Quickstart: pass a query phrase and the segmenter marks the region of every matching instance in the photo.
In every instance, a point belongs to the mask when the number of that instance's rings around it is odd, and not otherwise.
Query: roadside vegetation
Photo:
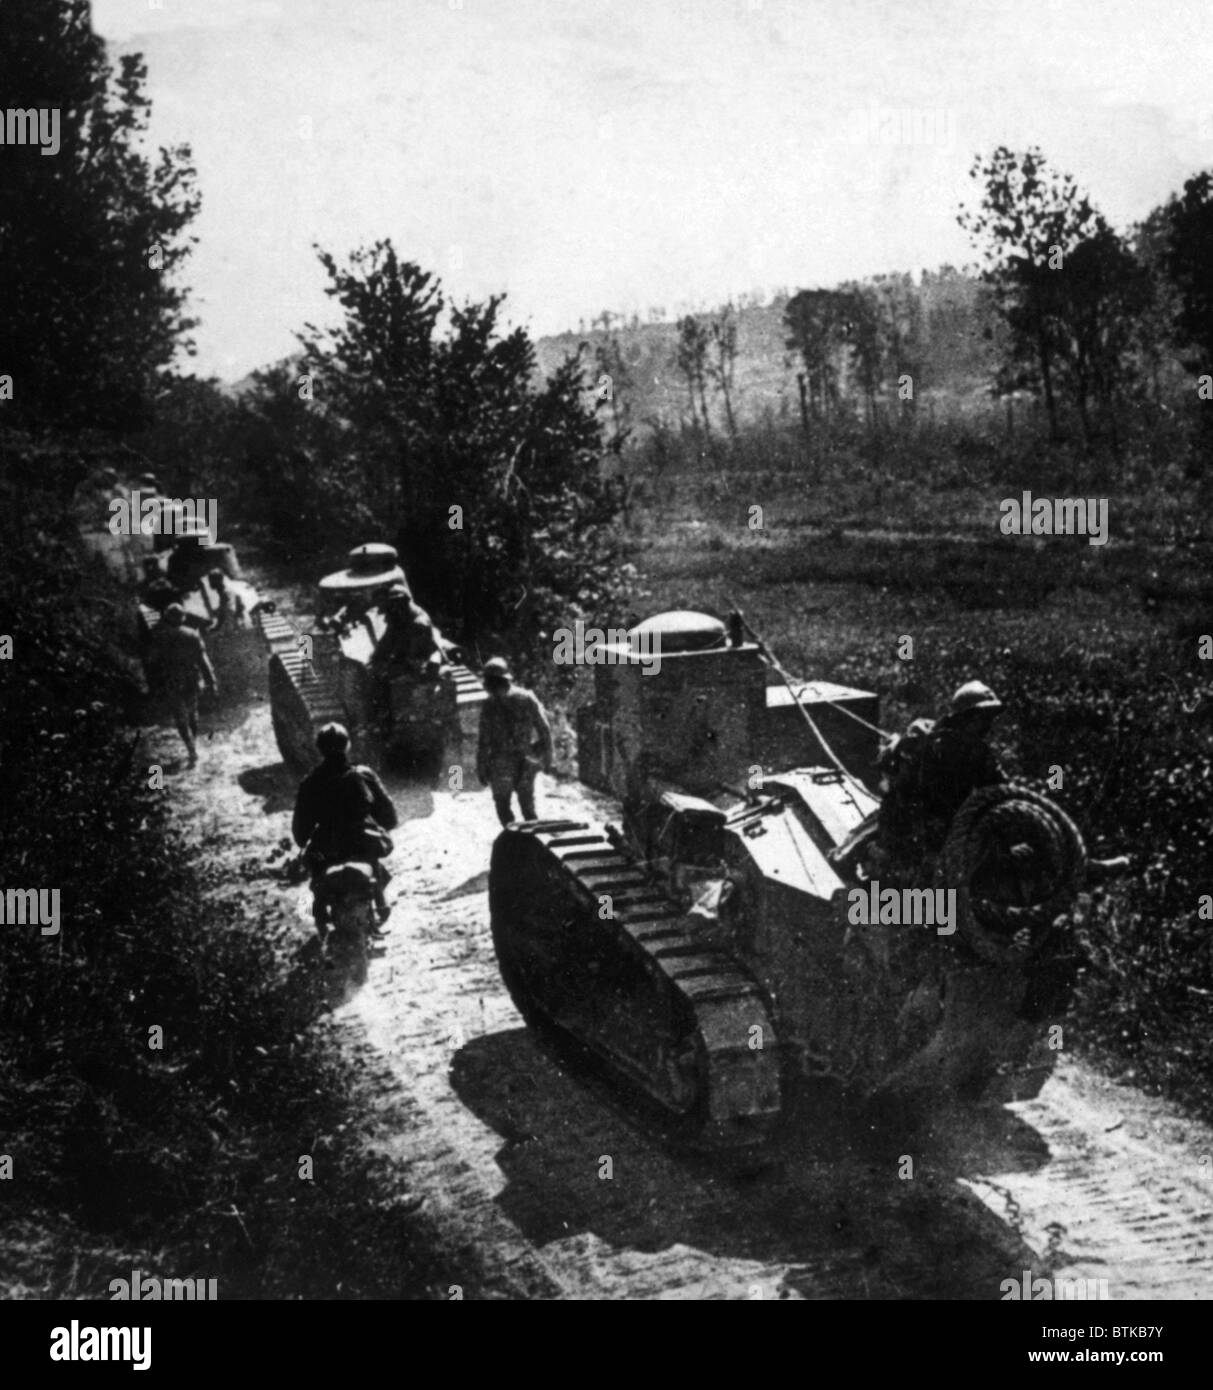
[[[407,1211],[392,1166],[369,1157],[358,1131],[359,1074],[319,1016],[322,1006],[294,967],[280,922],[249,922],[233,896],[214,893],[204,840],[187,843],[168,826],[168,790],[152,789],[148,755],[133,732],[147,712],[135,646],[132,596],[83,559],[70,503],[76,486],[99,466],[135,473],[149,464],[129,447],[137,432],[165,426],[164,397],[182,402],[181,421],[202,412],[208,393],[166,385],[164,371],[190,327],[176,273],[189,253],[188,227],[197,208],[188,149],[146,157],[137,148],[148,107],[138,58],[112,68],[82,0],[17,0],[5,6],[0,85],[18,106],[44,102],[62,109],[62,151],[56,160],[28,159],[28,149],[2,145],[0,356],[6,389],[0,409],[0,634],[13,643],[0,662],[0,770],[0,892],[37,888],[60,895],[59,933],[20,920],[0,925],[0,1285],[5,1296],[100,1298],[134,1267],[178,1278],[217,1278],[221,1297],[444,1297],[452,1280],[476,1296],[475,1274],[436,1268],[424,1216]],[[314,1158],[314,1178],[300,1179],[300,1155]]]
[[[171,785],[153,791],[149,754],[129,726],[142,722],[146,696],[130,650],[133,611],[128,593],[82,560],[55,494],[28,484],[64,461],[54,445],[37,450],[7,435],[0,445],[0,504],[13,529],[0,552],[0,630],[14,635],[13,658],[0,664],[0,762],[10,794],[0,799],[0,853],[5,889],[44,885],[60,893],[61,930],[44,936],[37,924],[0,927],[0,1152],[12,1160],[11,1178],[0,1182],[0,1234],[6,1254],[1,1278],[10,1296],[105,1298],[110,1280],[138,1268],[179,1278],[217,1278],[221,1297],[444,1297],[451,1281],[474,1293],[474,1279],[436,1266],[424,1217],[406,1211],[397,1173],[364,1152],[357,1096],[363,1079],[324,1021],[323,1002],[297,962],[287,915],[251,921],[237,894],[219,892],[205,836],[187,842],[169,823]],[[251,864],[245,870],[254,879],[270,875],[274,866]],[[304,1154],[315,1163],[311,1180],[299,1176]]]

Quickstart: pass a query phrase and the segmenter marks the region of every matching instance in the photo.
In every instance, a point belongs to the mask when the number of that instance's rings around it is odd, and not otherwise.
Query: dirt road
[[[349,1048],[367,1062],[368,1103],[379,1107],[383,1124],[368,1123],[368,1142],[393,1158],[410,1188],[424,1194],[432,1226],[491,1296],[510,1298],[999,1299],[1003,1280],[1032,1277],[1105,1281],[1107,1298],[1198,1298],[1213,1295],[1213,1134],[1171,1108],[1064,1059],[1038,1100],[1013,1107],[946,1114],[911,1144],[875,1144],[826,1108],[802,1116],[762,1172],[734,1175],[665,1151],[551,1061],[524,1030],[497,973],[488,924],[486,868],[497,826],[486,791],[459,792],[390,782],[402,821],[392,862],[395,912],[385,953],[372,961],[369,984],[338,1015]],[[152,731],[151,746],[170,769],[177,815],[190,839],[232,869],[220,891],[242,894],[252,923],[264,912],[293,912],[301,945],[311,936],[305,888],[283,888],[265,869],[288,829],[294,784],[280,763],[263,699],[214,720],[196,771],[171,771],[180,754],[170,731]],[[577,783],[545,781],[540,813],[601,820],[609,805]]]

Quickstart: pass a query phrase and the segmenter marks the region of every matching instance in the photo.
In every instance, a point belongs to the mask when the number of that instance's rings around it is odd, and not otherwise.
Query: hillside
[[[982,285],[974,276],[945,267],[936,272],[924,271],[911,288],[921,314],[923,371],[917,385],[926,399],[950,414],[984,404],[995,366],[994,337],[997,328]],[[550,336],[535,341],[540,371],[546,376],[584,342],[592,353],[611,339],[616,340],[631,379],[623,388],[631,401],[633,422],[639,426],[658,418],[671,424],[689,413],[686,381],[676,366],[677,322],[624,321],[621,315],[616,326]],[[796,418],[798,358],[786,348],[787,330],[783,322],[788,297],[779,294],[766,304],[743,306],[736,311],[738,352],[735,381],[735,409],[740,422]],[[712,409],[723,425],[723,412],[717,400]],[[697,315],[705,321],[720,312],[720,308]]]

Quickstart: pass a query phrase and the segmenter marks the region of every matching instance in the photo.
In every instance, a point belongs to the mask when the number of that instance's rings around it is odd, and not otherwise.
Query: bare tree
[[[706,396],[706,382],[709,340],[709,333],[693,315],[687,315],[678,321],[678,343],[675,355],[675,363],[686,379],[691,404],[692,422],[697,428],[700,414],[706,437],[711,437],[710,422]]]
[[[593,346],[595,392],[600,410],[605,404],[611,423],[607,444],[609,451],[619,457],[632,433],[632,400],[635,384],[630,370],[625,360],[620,339],[613,333]]]
[[[737,328],[736,317],[733,307],[729,305],[711,320],[709,327],[712,349],[712,356],[708,363],[708,370],[722,397],[730,436],[735,441],[737,437],[737,428],[732,401],[733,386],[737,354]]]
[[[838,400],[838,364],[845,345],[850,315],[847,296],[836,290],[801,290],[786,303],[784,321],[789,333],[786,346],[799,354],[803,363],[808,406],[816,416],[828,421],[831,409]]]

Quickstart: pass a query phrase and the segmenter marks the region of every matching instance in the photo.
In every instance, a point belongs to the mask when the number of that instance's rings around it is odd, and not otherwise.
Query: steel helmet
[[[163,614],[164,621],[173,626],[179,626],[184,623],[186,616],[186,609],[179,603],[173,602],[166,607]]]
[[[344,752],[349,746],[350,736],[346,728],[338,723],[332,722],[323,726],[318,732],[316,738],[316,747],[322,755],[327,756],[332,753]]]
[[[486,662],[482,669],[482,679],[486,681],[493,679],[512,679],[512,675],[507,661],[500,657],[493,657]]]
[[[996,710],[1002,708],[1002,703],[990,688],[982,682],[974,680],[964,684],[957,689],[951,698],[950,711],[951,715],[959,715],[982,709]]]

